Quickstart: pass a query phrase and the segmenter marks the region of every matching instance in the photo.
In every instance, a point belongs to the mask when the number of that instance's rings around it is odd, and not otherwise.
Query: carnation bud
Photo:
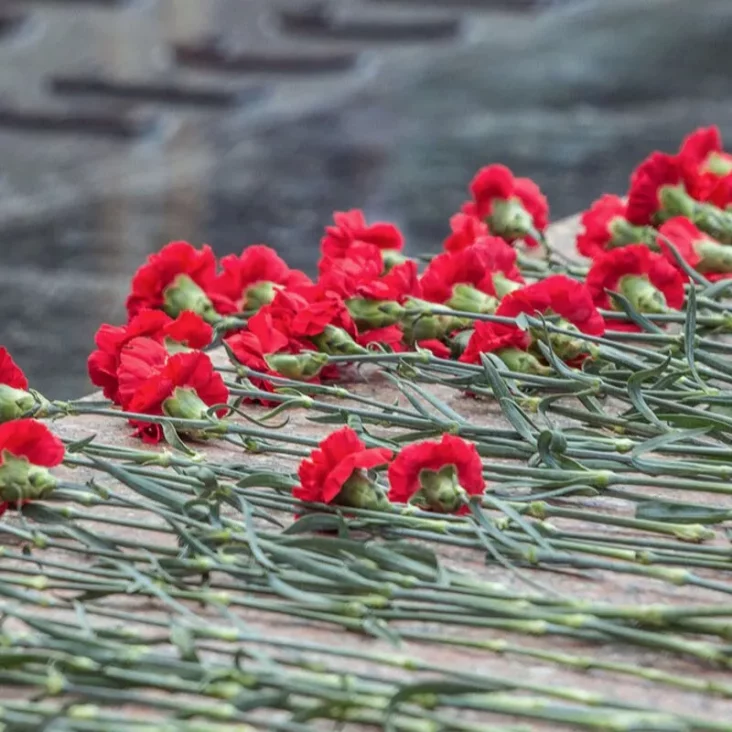
[[[684,216],[688,218],[693,219],[696,207],[696,203],[692,197],[688,194],[682,186],[662,186],[659,191],[659,199],[661,203],[662,210],[659,217],[665,220],[677,216]]]
[[[351,316],[359,329],[367,330],[386,327],[398,323],[404,314],[404,309],[397,301],[380,301],[357,297],[346,300],[346,305]]]
[[[243,311],[256,311],[269,304],[273,301],[280,287],[270,281],[261,281],[245,289],[242,305]]]
[[[551,368],[543,365],[533,354],[515,347],[506,348],[498,349],[495,353],[508,368],[511,372],[528,374],[545,375],[552,372]]]
[[[17,389],[4,384],[0,384],[0,422],[5,422],[20,418],[30,413],[40,403],[32,393],[21,389]]]
[[[446,303],[447,306],[459,311],[487,314],[491,314],[495,312],[498,303],[496,299],[472,286],[467,284],[458,284],[453,287],[451,298]]]
[[[176,387],[173,392],[173,396],[166,398],[163,403],[163,411],[166,415],[174,418],[196,420],[208,419],[208,414],[209,407],[198,395],[194,388]]]
[[[298,354],[270,354],[263,357],[271,370],[287,378],[298,380],[308,380],[317,376],[328,360],[327,354],[314,351],[304,351]]]
[[[4,449],[2,453],[2,464],[0,464],[0,501],[9,502],[15,502],[43,498],[49,495],[57,485],[57,480],[45,467],[37,466],[30,463],[27,458],[15,456]]]
[[[169,316],[176,318],[185,311],[195,312],[210,324],[214,324],[222,318],[216,311],[211,301],[201,287],[197,284],[186,274],[180,274],[164,289],[164,310]]]
[[[383,510],[388,508],[389,504],[388,500],[381,489],[361,470],[356,470],[343,485],[335,501],[338,505],[371,510]]]
[[[456,470],[453,464],[443,466],[439,471],[422,470],[419,475],[420,489],[412,500],[416,504],[440,513],[455,513],[464,503],[466,492],[459,484]]]
[[[516,239],[530,235],[534,236],[538,235],[534,226],[533,218],[518,199],[493,199],[490,214],[487,218],[487,222],[492,233],[507,239]]]
[[[321,352],[332,355],[357,355],[369,353],[366,349],[356,343],[353,339],[344,329],[337,326],[327,325],[323,331],[319,334],[311,337],[311,341],[316,345]]]
[[[619,290],[630,302],[639,313],[661,314],[669,311],[666,302],[664,294],[659,290],[644,276],[627,275],[619,279]]]

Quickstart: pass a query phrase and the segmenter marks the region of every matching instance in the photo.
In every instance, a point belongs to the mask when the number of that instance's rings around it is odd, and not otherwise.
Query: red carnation
[[[324,257],[341,258],[348,256],[349,247],[356,242],[362,242],[374,245],[381,250],[400,250],[403,246],[403,236],[394,224],[378,222],[367,226],[363,212],[357,208],[346,212],[334,212],[335,225],[326,227],[326,233],[321,242],[321,251]]]
[[[445,434],[439,442],[428,441],[412,444],[403,448],[389,467],[388,474],[390,488],[388,496],[390,501],[401,503],[413,502],[426,509],[446,513],[465,509],[463,495],[482,495],[485,489],[481,460],[475,445],[456,436]]]
[[[373,448],[367,449],[354,430],[349,427],[344,427],[327,436],[309,456],[300,463],[298,474],[301,484],[293,489],[293,496],[297,499],[305,502],[347,505],[360,508],[383,508],[384,502],[373,484],[363,472],[387,463],[392,458],[392,451],[382,448]]]
[[[521,330],[515,326],[476,320],[474,330],[463,353],[459,358],[460,362],[481,364],[481,354],[495,352],[509,348],[525,351],[531,343],[530,333]]]
[[[544,232],[548,223],[548,215],[549,211],[547,201],[538,186],[529,178],[516,178],[508,168],[502,165],[495,164],[480,169],[471,182],[470,189],[474,202],[474,208],[469,206],[462,211],[468,214],[473,213],[486,221],[491,232],[502,237],[511,242],[517,239],[524,239],[529,246],[539,245],[535,234]]]
[[[685,277],[662,255],[653,253],[644,244],[635,244],[610,251],[595,259],[586,279],[586,284],[596,306],[610,310],[614,306],[606,290],[619,292],[626,296],[637,310],[644,313],[654,313],[665,312],[668,307],[676,309],[682,308],[685,296],[684,287]],[[634,330],[638,327],[633,324],[623,323],[624,329],[629,326]]]
[[[679,264],[668,246],[668,241],[676,248],[680,255],[691,267],[704,274],[706,278],[712,281],[728,278],[732,273],[732,247],[721,243],[700,230],[691,221],[684,217],[675,217],[664,223],[659,229],[658,242],[659,246],[669,262],[680,269]]]
[[[457,251],[445,252],[436,256],[428,265],[421,279],[421,286],[425,299],[438,303],[445,303],[452,300],[454,286],[460,284],[470,285],[481,292],[493,296],[499,296],[504,293],[496,291],[494,276],[499,275],[506,279],[523,284],[523,279],[516,265],[516,251],[499,237],[485,237],[469,247]],[[458,302],[450,304],[458,309],[465,309],[458,306]]]
[[[28,381],[20,367],[14,361],[8,351],[4,347],[0,347],[0,384],[6,385],[15,389],[28,390]]]
[[[654,152],[639,165],[631,177],[631,184],[628,196],[627,213],[627,219],[632,223],[640,226],[653,225],[657,221],[659,213],[666,207],[666,203],[661,199],[666,189],[679,187],[682,182],[681,173],[678,161],[675,157],[664,153]]]
[[[372,329],[360,334],[357,338],[357,343],[362,346],[366,347],[372,344],[379,344],[390,347],[394,352],[404,352],[410,350],[404,343],[404,334],[402,328],[398,325],[392,325],[387,327]],[[450,348],[437,339],[429,339],[419,341],[414,345],[429,351],[438,358],[449,359],[451,354]]]
[[[201,352],[180,353],[171,355],[162,345],[150,338],[135,338],[122,349],[118,371],[120,400],[125,410],[133,412],[158,416],[166,415],[188,419],[203,419],[209,406],[227,403],[228,392],[220,374],[215,371],[209,357]],[[145,441],[158,442],[162,437],[162,428],[158,425],[138,421],[134,423]]]
[[[0,517],[10,507],[28,500],[43,497],[52,491],[56,484],[56,479],[45,469],[59,465],[64,460],[64,444],[43,423],[30,419],[17,419],[0,425]]]
[[[211,343],[213,336],[213,329],[198,315],[190,311],[183,312],[174,320],[160,310],[142,310],[124,326],[112,326],[104,323],[95,334],[95,342],[98,348],[88,357],[88,370],[92,383],[102,388],[105,397],[119,404],[118,381],[117,370],[119,366],[120,354],[124,346],[135,338],[146,337],[161,343],[169,341],[194,349],[204,348]]]
[[[590,258],[600,255],[606,250],[620,246],[640,242],[646,243],[650,247],[655,247],[655,231],[650,227],[641,227],[632,225],[627,218],[627,208],[622,199],[614,195],[606,194],[592,204],[591,208],[582,214],[581,221],[583,229],[577,236],[577,249],[583,255]]]
[[[446,251],[457,251],[465,248],[473,244],[479,239],[490,235],[487,225],[478,217],[464,213],[457,213],[450,218],[450,222],[451,234],[444,241],[443,246]]]
[[[732,193],[732,156],[724,152],[720,131],[715,125],[707,128],[699,128],[685,138],[679,151],[678,158],[687,191],[698,201],[709,201],[723,209],[731,202],[730,193]]]
[[[510,317],[514,318],[523,313],[528,315],[545,314],[555,314],[568,321],[584,333],[600,337],[605,331],[605,322],[593,303],[591,294],[585,285],[564,275],[553,275],[541,281],[524,287],[504,297],[496,312],[497,316]]]
[[[273,300],[276,289],[296,287],[311,284],[310,280],[304,273],[289,268],[273,249],[265,245],[248,246],[240,255],[229,255],[222,258],[221,262],[222,272],[215,278],[210,293],[218,311],[227,314],[249,310],[255,310]]]
[[[209,322],[216,322],[218,316],[207,294],[213,284],[216,272],[216,260],[213,252],[207,244],[200,251],[187,242],[180,241],[168,244],[158,253],[150,255],[145,263],[137,271],[133,277],[130,294],[127,299],[127,309],[129,317],[133,317],[143,309],[161,309],[174,318],[185,310],[192,310]]]

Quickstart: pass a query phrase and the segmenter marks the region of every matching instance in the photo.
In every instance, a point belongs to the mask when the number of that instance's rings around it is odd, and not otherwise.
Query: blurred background
[[[554,220],[578,212],[604,191],[623,193],[632,167],[652,149],[675,150],[683,136],[697,125],[717,124],[732,135],[732,79],[730,75],[731,0],[350,0],[0,0],[0,339],[27,372],[34,387],[57,399],[91,392],[85,365],[99,323],[124,321],[124,299],[132,273],[149,253],[175,238],[211,244],[220,256],[261,241],[275,247],[292,265],[313,273],[322,229],[334,210],[361,207],[370,219],[390,219],[403,228],[410,252],[437,250],[446,233],[448,218],[466,197],[466,185],[477,167],[499,161],[536,180],[548,194]]]

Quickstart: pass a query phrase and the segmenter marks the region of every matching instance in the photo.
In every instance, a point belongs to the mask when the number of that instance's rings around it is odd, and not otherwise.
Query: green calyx
[[[163,403],[163,412],[168,416],[175,418],[196,420],[209,419],[207,414],[209,407],[198,395],[194,389],[182,387],[176,387],[172,396],[166,399]]]
[[[241,309],[248,312],[257,311],[266,305],[270,304],[274,299],[277,293],[282,288],[270,281],[260,281],[246,288],[243,294]]]
[[[528,235],[537,236],[532,215],[526,210],[518,199],[494,199],[492,203],[491,212],[486,221],[492,233],[510,239],[522,238]]]
[[[464,505],[467,495],[464,489],[459,484],[456,468],[453,464],[448,464],[436,471],[426,469],[421,471],[419,475],[420,490],[413,497],[411,502],[423,508],[440,513],[453,513]]]
[[[5,422],[21,418],[31,413],[37,407],[42,405],[33,393],[23,390],[14,388],[4,384],[0,384],[0,422]]]
[[[56,478],[44,467],[33,465],[24,457],[18,457],[3,449],[0,467],[0,501],[13,502],[45,498],[53,491],[57,484]]]
[[[314,345],[323,353],[331,355],[357,355],[366,354],[367,350],[356,343],[353,339],[344,329],[337,326],[327,325],[323,331],[319,334],[310,338]]]
[[[657,288],[644,276],[627,275],[619,279],[618,286],[620,293],[624,295],[638,312],[649,314],[662,314],[669,311],[664,294]]]
[[[371,510],[386,510],[390,504],[383,492],[362,470],[356,470],[343,485],[335,501],[338,505]]]
[[[304,351],[297,354],[273,354],[265,355],[264,359],[271,370],[287,378],[301,380],[307,380],[316,377],[328,361],[328,354],[312,351]]]
[[[211,325],[216,323],[222,318],[216,311],[211,301],[201,287],[197,284],[186,274],[180,274],[165,289],[163,295],[163,309],[170,317],[177,318],[182,312],[189,311],[195,312]]]
[[[404,309],[397,301],[380,301],[356,297],[346,300],[346,305],[351,316],[358,328],[366,330],[386,327],[399,323],[404,314]]]
[[[511,372],[520,373],[542,375],[550,374],[553,369],[541,363],[533,354],[518,348],[503,348],[496,351],[496,354]]]
[[[498,302],[495,298],[487,294],[468,284],[458,284],[453,287],[451,298],[446,303],[447,306],[456,310],[460,311],[483,314],[491,314],[495,312]]]

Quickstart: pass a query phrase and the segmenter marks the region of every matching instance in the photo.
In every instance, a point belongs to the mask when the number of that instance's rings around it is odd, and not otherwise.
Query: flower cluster
[[[732,213],[728,208],[732,202],[732,156],[724,151],[719,130],[715,127],[697,129],[685,139],[676,155],[653,151],[632,173],[627,197],[604,195],[580,216],[582,229],[577,238],[577,251],[593,260],[586,282],[597,307],[621,309],[617,298],[607,294],[616,293],[625,298],[640,313],[658,314],[681,308],[684,301],[684,287],[689,281],[689,270],[695,270],[711,281],[732,276]],[[626,324],[614,327],[633,329],[634,325]]]
[[[330,434],[299,466],[299,483],[293,490],[293,496],[303,502],[331,504],[363,509],[380,510],[392,503],[411,504],[424,510],[442,513],[465,512],[468,496],[483,494],[485,487],[481,459],[474,444],[446,433],[440,441],[417,442],[402,448],[396,456],[387,448],[368,448],[353,429],[345,427]],[[387,465],[389,488],[386,494],[370,474],[371,469]]]

